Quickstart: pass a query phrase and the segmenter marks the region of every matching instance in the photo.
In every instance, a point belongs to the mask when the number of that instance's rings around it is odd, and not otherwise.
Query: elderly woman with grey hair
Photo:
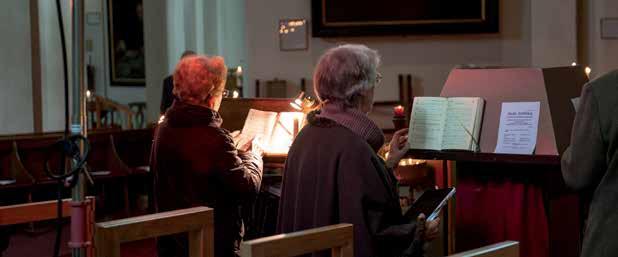
[[[238,151],[228,131],[220,127],[223,122],[218,112],[224,91],[227,70],[222,57],[191,56],[182,59],[178,64],[173,75],[174,86],[173,92],[177,99],[165,113],[165,118],[156,129],[151,156],[151,169],[155,175],[155,197],[158,211],[167,211],[198,206],[206,206],[214,208],[215,241],[215,256],[221,257],[234,256],[244,235],[240,209],[244,203],[254,199],[259,189],[262,177],[262,168],[261,151],[255,147],[250,151]],[[188,252],[186,235],[158,238],[158,257],[177,257],[188,256]]]
[[[392,171],[407,150],[406,130],[396,132],[390,144],[390,154],[385,163],[376,153],[386,141],[381,130],[366,114],[372,110],[374,90],[382,78],[377,70],[381,60],[377,52],[362,45],[343,45],[329,50],[320,58],[313,76],[315,93],[322,104],[321,110],[308,114],[308,124],[300,131],[289,152],[284,172],[277,228],[278,232],[284,233],[341,223],[350,223],[354,225],[354,256],[361,257],[392,256],[422,256],[422,247],[415,243],[426,239],[431,240],[437,236],[439,220],[427,222],[425,227],[416,231],[416,223],[403,217],[400,205],[396,179]]]

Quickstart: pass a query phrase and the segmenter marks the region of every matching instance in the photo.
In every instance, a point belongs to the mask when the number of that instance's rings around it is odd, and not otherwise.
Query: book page
[[[473,141],[478,141],[478,135],[474,135],[476,125],[477,115],[477,110],[480,105],[481,98],[469,97],[456,97],[448,99],[448,103],[446,119],[442,145],[442,149],[461,150],[473,150],[477,147]]]
[[[446,113],[448,102],[446,98],[438,97],[415,97],[414,100],[410,123],[408,141],[411,149],[420,149],[441,150],[442,146],[443,129],[445,125]]]
[[[287,154],[295,136],[295,127],[296,125],[296,130],[300,130],[304,121],[305,115],[301,112],[282,112],[278,114],[278,118],[275,124],[270,140],[267,145],[265,152],[271,154]]]
[[[525,154],[529,155],[533,154],[536,146],[540,112],[540,102],[503,102],[502,105],[498,134],[498,140],[495,153],[512,154]]]
[[[261,137],[262,144],[268,144],[278,116],[278,113],[274,112],[263,111],[252,109],[250,109],[241,132],[239,141],[237,143],[237,147],[245,145],[252,140],[257,136]]]

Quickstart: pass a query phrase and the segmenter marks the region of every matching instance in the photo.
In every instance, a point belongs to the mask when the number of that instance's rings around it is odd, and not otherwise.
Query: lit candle
[[[586,76],[587,74],[588,79],[590,79],[591,69],[590,67],[586,67],[585,70]]]
[[[401,105],[397,105],[399,106],[395,106],[393,110],[394,112],[394,116],[397,117],[404,117],[405,115],[405,111],[403,106]]]

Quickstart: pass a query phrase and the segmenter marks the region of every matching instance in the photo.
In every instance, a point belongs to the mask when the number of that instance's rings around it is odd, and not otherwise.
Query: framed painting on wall
[[[495,33],[499,31],[499,0],[384,0],[380,1],[368,0],[311,0],[313,25],[312,36],[318,37],[362,36],[383,35],[430,34],[469,33]]]
[[[142,0],[108,0],[108,16],[109,60],[110,80],[112,86],[145,86],[145,65],[144,42],[143,17],[143,9]]]

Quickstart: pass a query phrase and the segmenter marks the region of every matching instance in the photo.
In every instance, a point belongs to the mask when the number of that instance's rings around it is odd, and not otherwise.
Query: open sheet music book
[[[243,146],[258,136],[264,148],[265,155],[282,155],[287,153],[294,139],[295,125],[299,131],[305,119],[305,114],[300,112],[273,112],[250,109],[246,119],[238,141],[236,142],[237,146]]]
[[[415,97],[413,107],[410,123],[408,140],[411,149],[448,150],[456,150],[479,151],[478,141],[482,122],[485,101],[481,98],[475,97],[454,97],[450,98],[438,97]]]

